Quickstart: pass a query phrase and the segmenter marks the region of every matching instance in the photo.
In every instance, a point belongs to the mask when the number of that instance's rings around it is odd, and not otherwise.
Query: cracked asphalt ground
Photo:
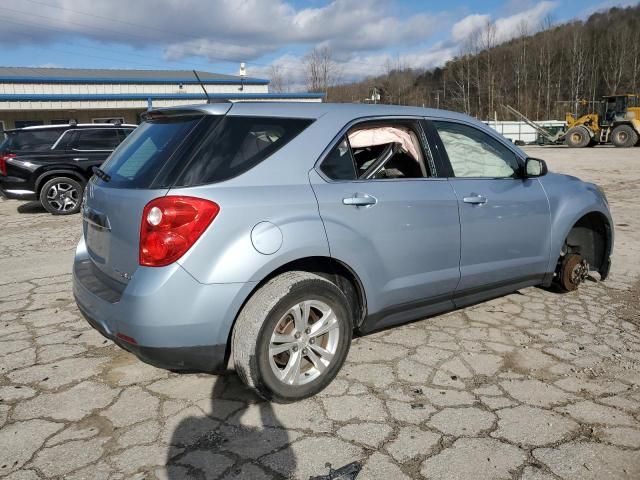
[[[598,182],[608,193],[617,227],[616,249],[611,277],[605,283],[587,282],[578,292],[562,295],[532,287],[492,301],[354,340],[345,368],[331,386],[316,398],[290,405],[270,405],[248,393],[232,372],[221,376],[172,373],[143,364],[93,331],[80,317],[72,298],[69,274],[73,249],[80,234],[80,217],[52,217],[32,204],[0,200],[0,475],[13,479],[224,478],[228,479],[299,478],[329,474],[328,463],[337,468],[356,460],[364,466],[357,479],[455,478],[590,479],[640,479],[640,319],[639,315],[640,231],[640,150],[533,148],[528,153],[547,159],[552,169]]]

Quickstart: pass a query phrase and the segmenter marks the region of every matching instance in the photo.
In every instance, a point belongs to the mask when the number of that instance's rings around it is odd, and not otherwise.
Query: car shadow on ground
[[[288,478],[296,471],[296,459],[289,446],[292,439],[275,414],[272,404],[261,399],[243,385],[235,373],[227,373],[217,377],[212,389],[211,397],[199,405],[206,415],[197,412],[181,420],[173,431],[166,464],[166,478],[173,480],[219,478],[223,473],[225,479],[274,478]]]
[[[31,202],[24,203],[18,206],[17,209],[18,212],[24,214],[33,214],[48,213],[42,206],[40,202],[36,201],[29,201]]]

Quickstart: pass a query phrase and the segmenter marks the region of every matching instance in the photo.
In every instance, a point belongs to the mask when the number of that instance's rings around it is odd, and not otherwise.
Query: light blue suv
[[[534,285],[573,290],[593,271],[603,280],[608,275],[613,242],[613,224],[605,196],[598,187],[570,176],[548,173],[544,160],[532,159],[480,122],[461,114],[417,108],[374,105],[279,103],[221,103],[151,111],[142,125],[122,143],[87,185],[82,213],[84,234],[77,249],[74,268],[74,293],[79,308],[93,326],[117,344],[153,364],[172,369],[215,371],[225,368],[230,358],[241,378],[265,398],[281,402],[295,401],[319,392],[334,378],[347,356],[353,332],[361,334],[457,308]]]

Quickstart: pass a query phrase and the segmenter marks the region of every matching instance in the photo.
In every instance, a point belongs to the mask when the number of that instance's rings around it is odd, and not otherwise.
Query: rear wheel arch
[[[356,323],[354,327],[358,327],[366,313],[367,309],[366,294],[362,283],[358,275],[348,265],[341,261],[330,257],[322,256],[313,256],[296,259],[280,266],[272,271],[261,280],[247,297],[248,300],[254,293],[272,278],[288,271],[302,271],[316,274],[330,281],[338,286],[343,292],[349,301],[353,308],[353,317]]]
[[[35,182],[35,190],[36,194],[40,195],[40,190],[45,183],[50,180],[57,177],[68,177],[78,181],[81,185],[85,186],[88,180],[81,172],[71,169],[57,169],[43,172],[37,178]]]
[[[563,254],[574,253],[580,254],[589,264],[592,268],[600,273],[602,279],[606,278],[609,268],[609,258],[611,251],[612,235],[611,226],[606,216],[601,213],[596,211],[592,211],[579,218],[573,225],[565,237],[562,247]]]

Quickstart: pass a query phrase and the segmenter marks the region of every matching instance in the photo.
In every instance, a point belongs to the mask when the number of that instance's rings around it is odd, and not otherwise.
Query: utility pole
[[[444,92],[442,91],[444,90],[438,89],[436,91],[436,108],[439,109],[440,107],[440,92]]]

